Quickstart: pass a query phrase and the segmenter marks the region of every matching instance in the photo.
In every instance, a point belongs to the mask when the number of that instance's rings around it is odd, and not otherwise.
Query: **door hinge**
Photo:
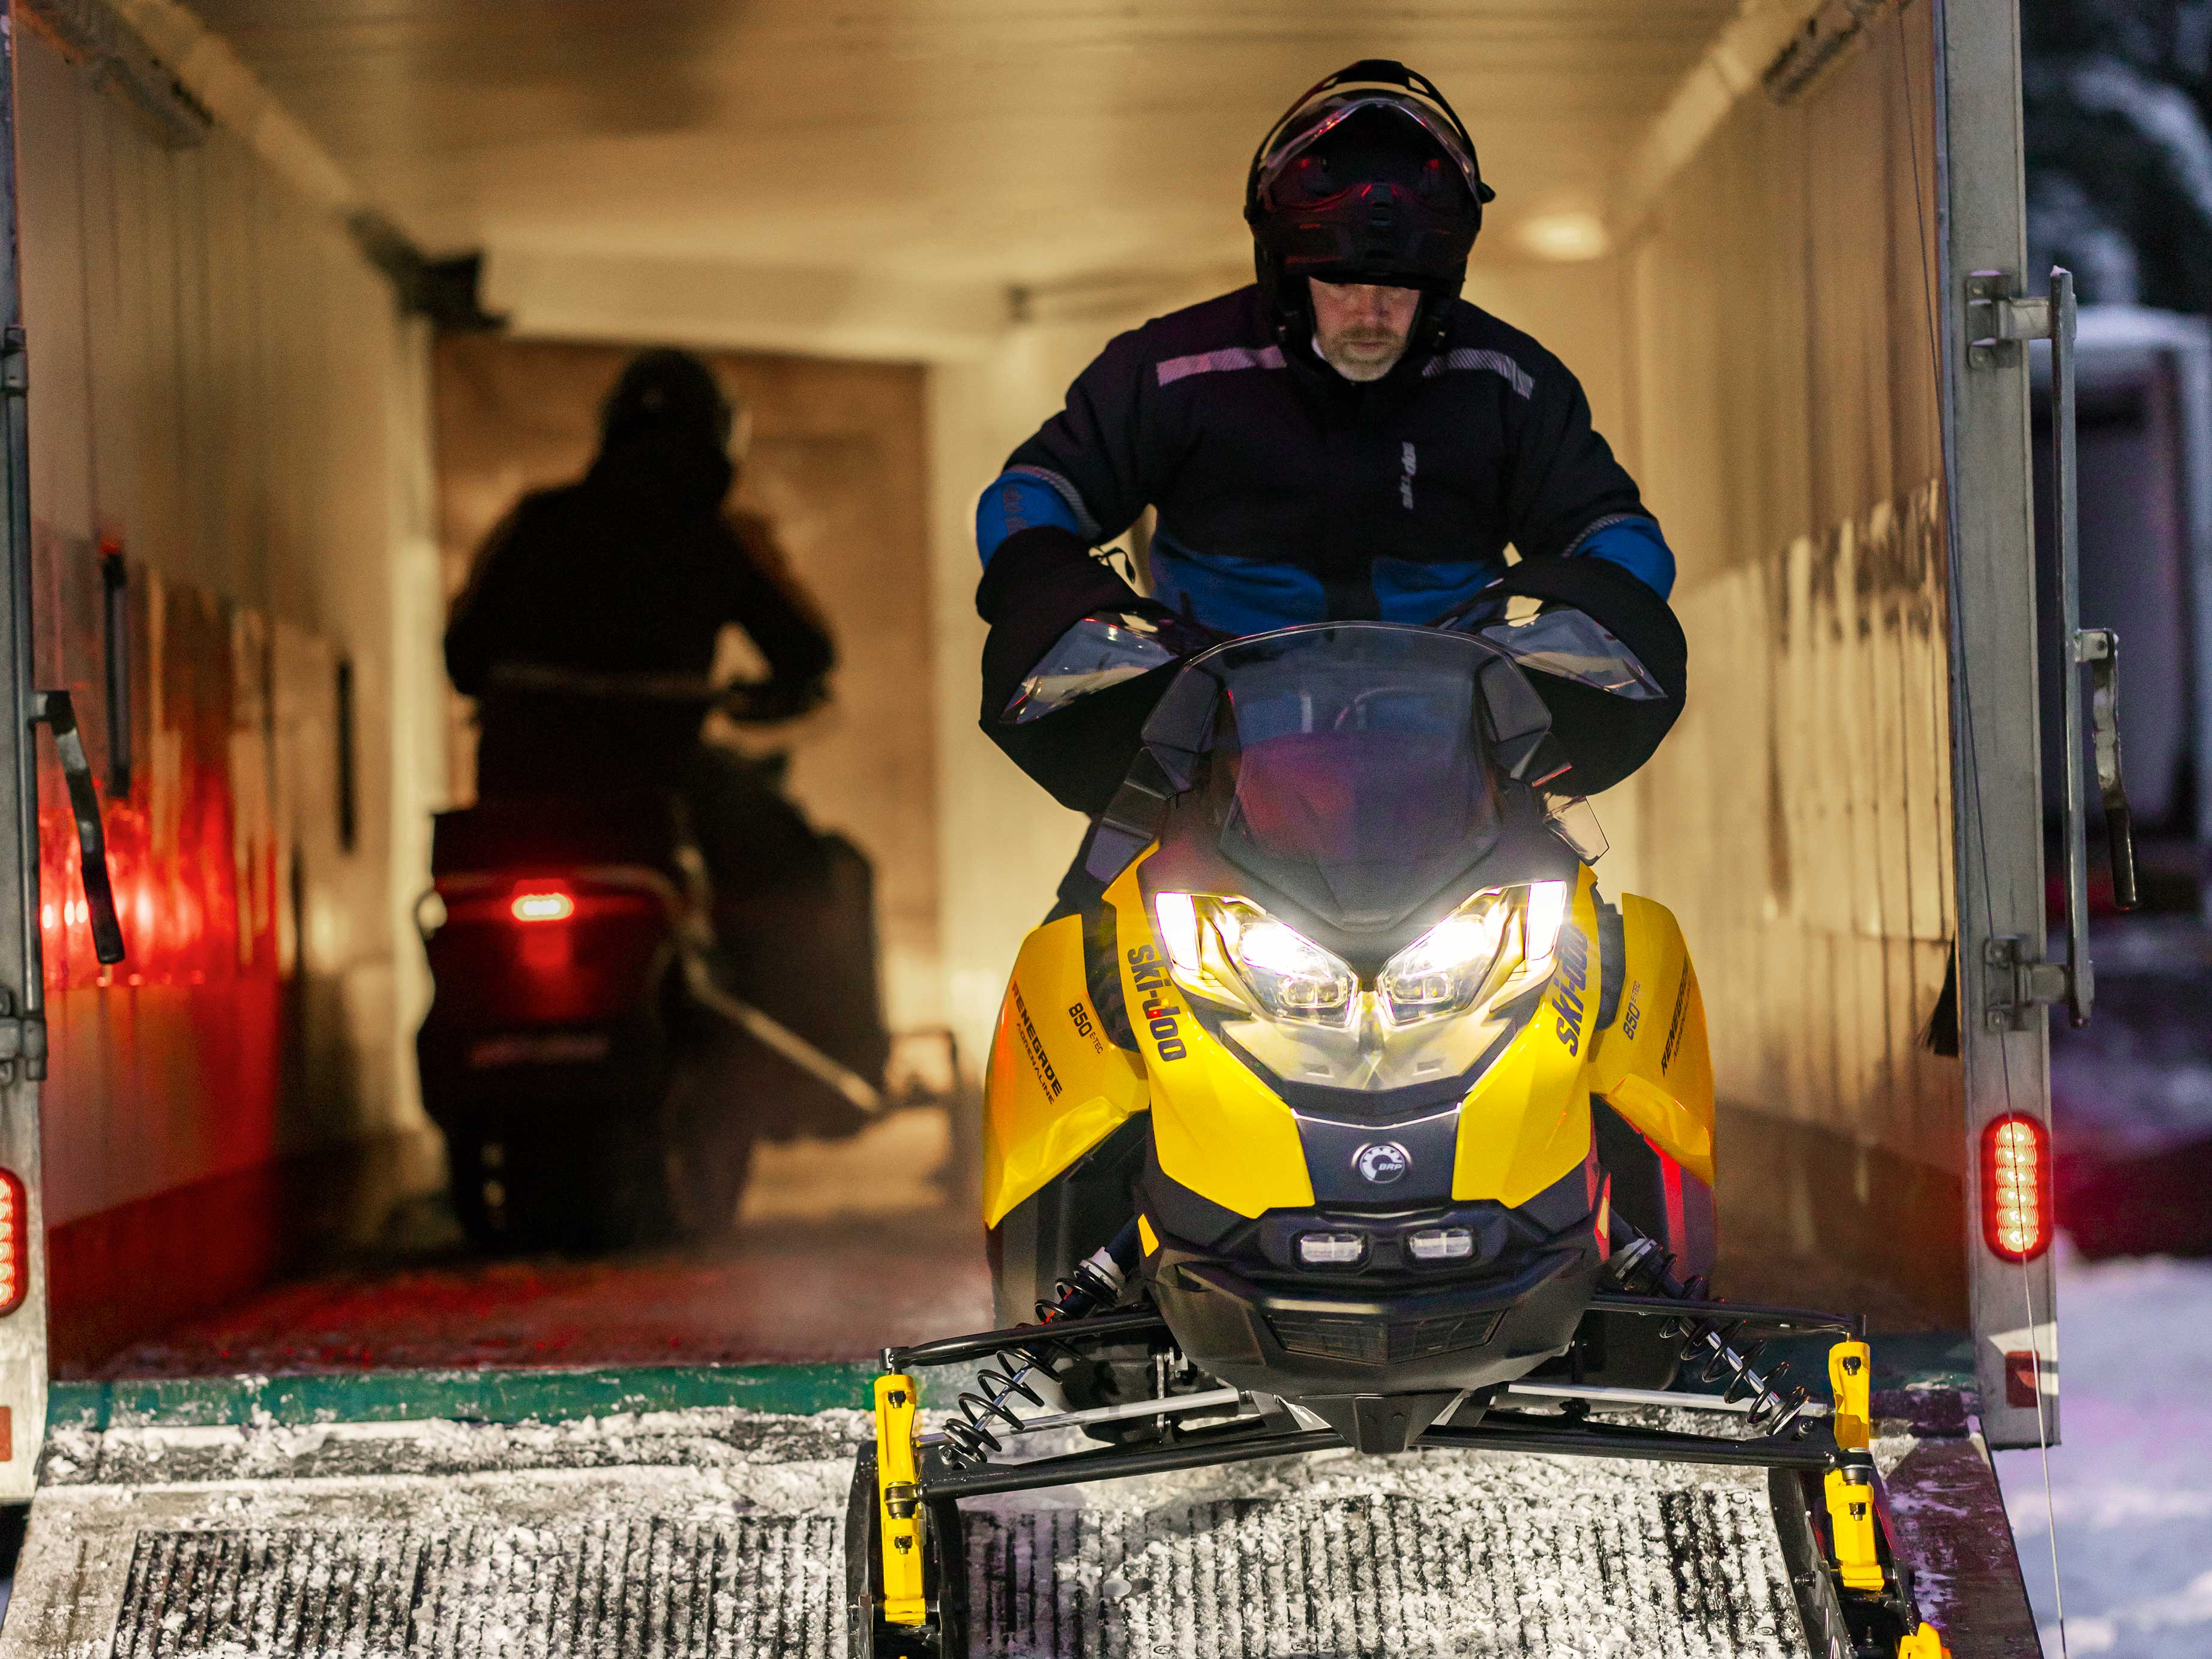
[[[15,1081],[15,1061],[19,1058],[24,1060],[27,1078],[36,1082],[46,1075],[46,1023],[38,1016],[17,1016],[13,994],[0,988],[0,1087]]]
[[[2045,1007],[2068,1000],[2071,971],[2066,964],[2043,961],[2040,945],[2021,936],[1996,936],[1984,940],[1985,993],[1984,1012],[1987,1027],[1993,1031],[2034,1030]]]
[[[2020,278],[2013,272],[1990,270],[1971,272],[1966,280],[1967,358],[1970,367],[1984,368],[2018,362],[2021,342],[2052,337],[2052,302],[2048,296],[2022,296]]]

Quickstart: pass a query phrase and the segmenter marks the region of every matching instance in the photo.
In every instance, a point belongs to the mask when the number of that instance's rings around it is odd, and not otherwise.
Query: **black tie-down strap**
[[[81,878],[97,958],[102,964],[113,965],[125,960],[125,950],[108,870],[104,832],[92,769],[68,690],[43,690],[33,694],[33,720],[46,724],[52,733],[67,786],[81,848]]]

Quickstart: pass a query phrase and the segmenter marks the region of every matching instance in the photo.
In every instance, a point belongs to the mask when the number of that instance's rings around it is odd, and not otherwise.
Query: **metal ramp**
[[[0,1641],[0,1659],[762,1659],[844,1654],[842,1508],[862,1414],[696,1407],[512,1425],[447,1421],[129,1427],[57,1431]],[[1404,1656],[1792,1659],[1806,1651],[1759,1474],[1434,1452],[1384,1460],[1331,1455],[968,1505],[974,1650],[978,1658],[1345,1659]],[[1959,1522],[1996,1496],[1970,1441],[1890,1426],[1884,1455],[1957,1656],[2034,1654],[2028,1645],[1978,1640],[1967,1608],[1996,1543]]]

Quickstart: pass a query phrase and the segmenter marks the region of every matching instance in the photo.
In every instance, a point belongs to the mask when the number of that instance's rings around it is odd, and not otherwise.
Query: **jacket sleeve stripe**
[[[1480,371],[1496,374],[1506,379],[1522,399],[1533,398],[1534,380],[1513,358],[1503,352],[1486,349],[1457,348],[1431,360],[1423,370],[1424,378],[1432,378],[1451,371]]]
[[[1262,348],[1228,347],[1211,351],[1163,360],[1156,367],[1157,385],[1164,386],[1192,375],[1244,369],[1283,369],[1286,365],[1281,348],[1273,345]]]

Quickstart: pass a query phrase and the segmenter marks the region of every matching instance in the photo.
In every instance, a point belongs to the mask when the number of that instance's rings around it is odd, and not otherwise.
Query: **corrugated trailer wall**
[[[1945,561],[1932,311],[1935,204],[1929,6],[1877,21],[1855,57],[1787,108],[1753,91],[1666,192],[1650,234],[1628,255],[1640,477],[1681,561],[1674,601],[1691,641],[1692,699],[1677,732],[1606,817],[1632,884],[1676,908],[1698,958],[1722,1101],[1720,1201],[1729,1294],[1805,1297],[1808,1259],[1833,1272],[1826,1282],[1881,1314],[1964,1322],[1962,1073],[1925,1040],[1946,980],[1954,911]]]
[[[52,1072],[43,1105],[55,1352],[64,1365],[263,1278],[298,1226],[302,1189],[339,1194],[362,1166],[353,1150],[418,1121],[397,1036],[412,1010],[416,953],[396,948],[394,874],[418,864],[419,782],[394,777],[393,726],[421,702],[422,651],[393,652],[402,562],[414,556],[435,604],[434,550],[422,532],[428,502],[404,486],[422,446],[421,343],[338,223],[302,200],[236,137],[218,127],[197,143],[166,148],[125,102],[100,93],[40,33],[19,33],[22,244],[30,362],[38,672],[75,691],[100,769],[131,960],[108,973],[91,956],[58,775],[42,782]],[[102,552],[119,553],[128,572],[135,769],[126,793],[114,790],[102,629]]]

